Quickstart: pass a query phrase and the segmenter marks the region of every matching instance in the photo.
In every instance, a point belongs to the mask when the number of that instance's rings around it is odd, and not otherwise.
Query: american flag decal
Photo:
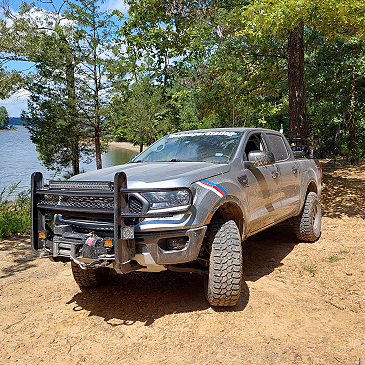
[[[213,183],[206,180],[201,180],[196,183],[203,187],[212,191],[216,194],[221,198],[227,195],[227,193],[220,185],[216,184]]]

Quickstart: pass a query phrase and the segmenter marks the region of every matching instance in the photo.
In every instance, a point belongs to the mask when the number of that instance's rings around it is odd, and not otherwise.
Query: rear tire
[[[208,301],[212,306],[235,306],[240,296],[242,281],[242,249],[239,231],[233,220],[217,220],[212,223],[212,236],[210,246],[209,274],[206,280],[205,294]]]
[[[322,219],[320,200],[315,192],[309,192],[306,198],[306,200],[301,214],[293,218],[294,230],[296,235],[299,240],[306,242],[314,242],[320,238],[321,234],[321,217]]]
[[[72,261],[71,263],[71,267],[74,279],[80,287],[92,287],[99,286],[105,282],[107,277],[109,273],[109,269],[105,268],[90,268],[82,269],[79,265]]]

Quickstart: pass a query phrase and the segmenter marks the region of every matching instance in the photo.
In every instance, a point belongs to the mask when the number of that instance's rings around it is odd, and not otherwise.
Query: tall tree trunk
[[[75,175],[79,174],[79,153],[80,155],[79,146],[80,141],[79,138],[79,134],[77,120],[76,98],[75,83],[75,67],[73,62],[69,61],[66,65],[66,75],[67,95],[68,115],[71,134],[71,146],[72,154],[71,152],[72,166],[72,174]]]
[[[101,151],[100,140],[100,130],[97,128],[95,128],[95,133],[94,137],[95,141],[95,147],[96,161],[97,169],[101,169],[102,167]]]
[[[139,152],[141,153],[143,150],[143,138],[142,136],[140,143],[140,147],[139,145],[140,148]]]
[[[95,46],[93,50],[93,54],[94,70],[93,68],[94,76],[94,104],[95,124],[94,129],[95,127],[94,139],[95,147],[96,163],[97,169],[101,169],[102,167],[101,149],[100,132],[100,116],[99,93],[99,76],[100,72],[98,72],[98,68],[97,49]],[[94,40],[96,37],[96,31],[94,27]]]
[[[355,124],[355,95],[356,77],[355,73],[356,69],[354,65],[351,70],[352,71],[351,90],[351,99],[349,112],[350,116],[349,121],[350,145],[350,156],[351,154],[350,160],[353,164],[355,162],[356,158],[356,145]]]
[[[140,147],[139,145],[140,149],[140,154],[143,150],[144,134],[144,130],[142,129],[140,129]]]
[[[72,156],[72,175],[76,175],[80,173],[79,168],[79,149],[77,144],[76,148],[74,145]]]
[[[94,103],[94,112],[95,116],[94,121],[94,141],[95,147],[96,165],[97,169],[101,169],[102,168],[101,147],[100,126],[99,101],[99,97],[98,92],[97,83],[95,84]]]
[[[304,24],[303,21],[300,25],[289,32],[288,47],[288,78],[289,100],[289,138],[307,138],[307,122],[306,103],[304,65]]]

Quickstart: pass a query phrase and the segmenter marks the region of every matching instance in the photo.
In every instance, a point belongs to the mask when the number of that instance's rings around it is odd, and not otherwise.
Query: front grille
[[[59,204],[63,206],[80,207],[80,208],[84,207],[96,209],[113,209],[114,207],[114,200],[113,198],[101,197],[79,197],[61,196]]]
[[[143,205],[141,201],[134,196],[130,196],[128,200],[129,213],[141,213],[143,208]]]
[[[51,195],[43,195],[38,202],[38,204],[55,206],[70,207],[80,208],[101,209],[114,209],[114,202],[113,198],[109,197],[86,197]]]
[[[70,196],[48,195],[42,195],[42,196],[38,203],[44,205],[58,206],[67,207],[86,208],[97,209],[114,209],[114,199],[110,197],[76,197]],[[137,214],[142,212],[143,207],[143,203],[139,199],[134,196],[130,196],[128,200],[128,209],[129,213]]]

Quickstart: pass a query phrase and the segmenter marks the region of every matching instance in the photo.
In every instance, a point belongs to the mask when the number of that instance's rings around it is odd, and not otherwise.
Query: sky
[[[22,111],[23,110],[27,110],[27,99],[29,94],[25,90],[21,90],[9,98],[4,100],[0,100],[0,106],[5,106],[8,112],[9,117],[19,117]],[[100,4],[100,10],[112,10],[116,9],[126,13],[126,6],[123,0],[105,0],[104,3]],[[23,62],[19,63],[15,63],[10,64],[6,64],[9,69],[22,70],[32,66],[32,64],[27,65]],[[18,10],[21,0],[9,0],[9,4],[12,10],[15,12]],[[35,1],[37,6],[41,6],[42,7],[46,9],[50,9],[50,5],[45,4],[41,5],[41,2]],[[63,0],[54,0],[55,6],[60,6],[63,2]]]

